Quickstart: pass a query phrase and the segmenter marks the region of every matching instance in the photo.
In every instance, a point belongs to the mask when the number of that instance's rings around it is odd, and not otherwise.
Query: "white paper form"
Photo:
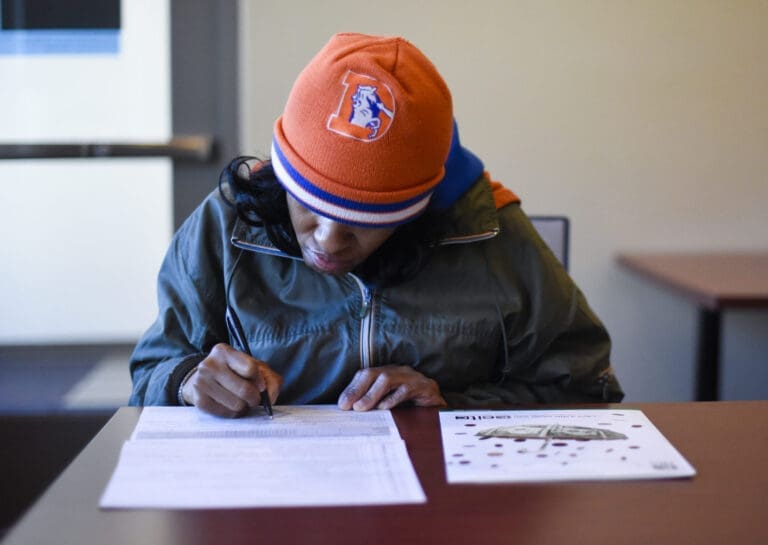
[[[587,409],[583,410],[483,411],[440,411],[440,421],[448,483],[473,483],[672,478],[694,476],[695,470],[666,439],[640,410]]]
[[[157,508],[174,509],[357,505],[423,503],[426,499],[391,415],[387,410],[362,413],[341,411],[334,406],[275,407],[273,420],[262,415],[235,419],[224,419],[207,415],[192,407],[146,407],[131,439],[124,444],[118,463],[99,505],[105,508]]]
[[[304,406],[273,406],[274,417],[269,419],[258,408],[254,415],[234,419],[217,417],[203,412],[193,407],[145,407],[130,439],[160,439],[209,438],[213,439],[256,438],[360,437],[400,438],[399,432],[390,411],[373,411],[363,412],[341,411],[334,405],[308,405]]]

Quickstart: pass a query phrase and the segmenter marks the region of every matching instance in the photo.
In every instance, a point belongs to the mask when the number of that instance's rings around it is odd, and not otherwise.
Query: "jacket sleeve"
[[[216,343],[228,341],[224,319],[225,300],[222,259],[228,230],[222,204],[212,195],[189,217],[174,236],[160,269],[157,286],[158,316],[139,341],[131,357],[130,365],[133,387],[129,403],[133,405],[178,405],[177,395],[181,382],[188,372],[202,360]]]
[[[611,342],[607,331],[589,306],[583,294],[540,237],[518,205],[510,205],[501,210],[502,232],[488,247],[487,264],[496,283],[500,327],[503,331],[496,374],[490,382],[472,385],[464,392],[448,392],[443,395],[450,405],[470,407],[509,404],[619,402],[624,395],[610,365]]]

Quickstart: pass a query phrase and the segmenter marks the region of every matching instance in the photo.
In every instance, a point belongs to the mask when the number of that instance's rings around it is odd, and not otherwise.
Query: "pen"
[[[252,354],[246,340],[242,325],[237,315],[231,306],[227,305],[225,317],[227,328],[234,341],[243,352],[252,357]],[[259,393],[261,397],[260,401],[267,415],[271,418],[273,417],[273,411],[268,392],[266,388]]]

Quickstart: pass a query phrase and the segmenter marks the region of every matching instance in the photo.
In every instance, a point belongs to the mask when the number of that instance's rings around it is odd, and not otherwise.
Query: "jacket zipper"
[[[254,252],[292,259],[297,261],[301,261],[302,257],[292,256],[287,254],[276,248],[269,246],[252,243],[233,238],[231,241],[232,245],[238,248]]]
[[[361,322],[359,338],[361,368],[365,369],[372,366],[373,336],[373,291],[366,286],[360,278],[350,272],[349,274],[355,281],[361,293],[362,299],[362,304],[359,315]]]
[[[438,241],[436,246],[444,246],[456,244],[463,244],[481,241],[493,238],[500,233],[500,228],[496,228],[487,231],[470,235],[449,237]]]
[[[359,315],[361,322],[359,335],[360,353],[360,365],[362,369],[373,367],[372,357],[373,349],[373,319],[374,307],[373,290],[369,289],[360,278],[352,273],[348,273],[357,285],[362,297],[362,304]],[[489,239],[498,235],[501,230],[497,228],[471,235],[453,237],[437,242],[438,246],[469,243]],[[231,242],[238,248],[300,260],[300,257],[289,256],[278,249],[234,239]]]

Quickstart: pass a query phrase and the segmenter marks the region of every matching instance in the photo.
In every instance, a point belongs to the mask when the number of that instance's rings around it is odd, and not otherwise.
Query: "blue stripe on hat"
[[[299,185],[306,191],[321,199],[338,206],[353,210],[357,210],[371,212],[394,212],[408,207],[419,202],[432,193],[433,188],[415,197],[394,203],[380,204],[364,203],[347,199],[334,195],[323,190],[304,177],[291,165],[279,146],[277,140],[273,138],[273,153],[277,155],[285,170],[294,182]]]
[[[388,227],[395,226],[408,222],[423,212],[429,202],[432,191],[430,190],[417,197],[398,203],[381,205],[361,203],[341,198],[319,189],[292,167],[280,149],[277,141],[273,139],[272,154],[272,161],[276,176],[285,189],[304,206],[314,212],[345,224],[369,227]]]

